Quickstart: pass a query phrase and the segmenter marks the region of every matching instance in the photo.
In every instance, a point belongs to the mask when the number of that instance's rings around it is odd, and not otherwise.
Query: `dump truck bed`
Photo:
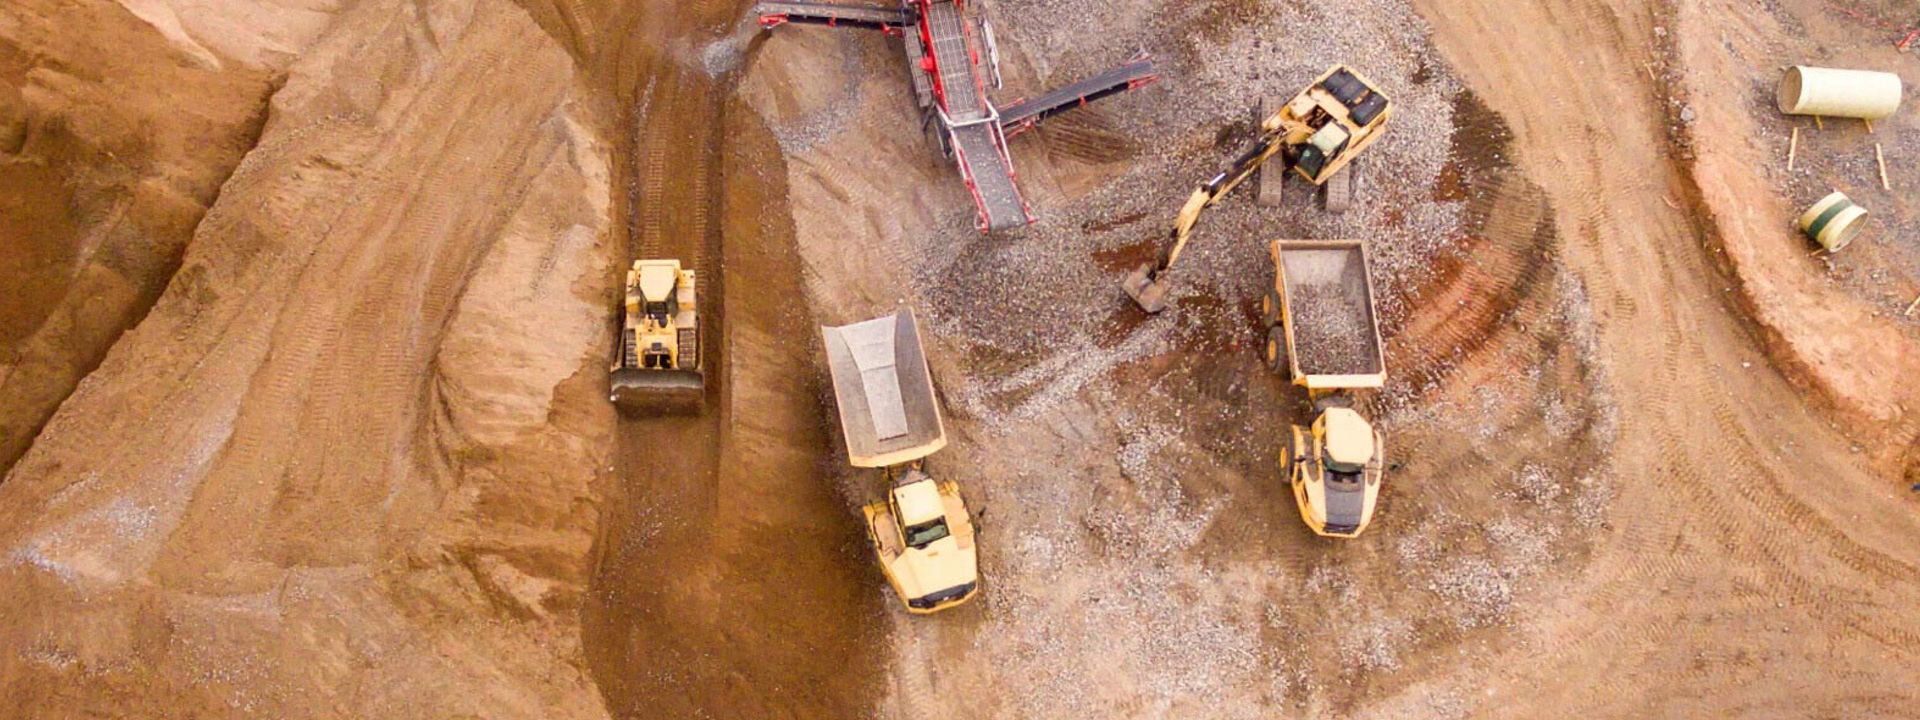
[[[1271,251],[1276,268],[1275,281],[1282,307],[1281,314],[1293,382],[1313,390],[1323,390],[1382,387],[1385,377],[1383,354],[1365,248],[1359,240],[1315,241],[1284,240],[1272,242]]]
[[[895,314],[845,326],[822,328],[838,410],[851,464],[857,467],[886,467],[918,460],[946,446],[943,423],[913,313],[905,308]]]

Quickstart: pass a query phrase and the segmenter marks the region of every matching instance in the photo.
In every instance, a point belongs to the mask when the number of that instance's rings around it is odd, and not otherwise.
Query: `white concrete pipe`
[[[1791,66],[1779,85],[1779,109],[1786,114],[1855,118],[1874,120],[1885,118],[1896,111],[1902,99],[1903,89],[1900,77],[1892,73],[1799,66]]]
[[[1800,218],[1799,225],[1803,232],[1817,242],[1829,252],[1836,252],[1845,247],[1859,234],[1868,213],[1865,209],[1854,204],[1843,193],[1835,191],[1815,204]]]

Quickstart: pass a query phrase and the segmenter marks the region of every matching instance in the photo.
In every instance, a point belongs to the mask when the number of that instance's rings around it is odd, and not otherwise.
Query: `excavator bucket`
[[[1166,304],[1165,297],[1169,290],[1169,284],[1164,280],[1155,279],[1154,263],[1144,263],[1129,274],[1123,281],[1122,286],[1126,293],[1146,312],[1157,313],[1163,310]]]
[[[611,372],[611,399],[621,412],[631,414],[698,412],[703,405],[705,390],[704,377],[699,371],[629,368],[621,368]]]

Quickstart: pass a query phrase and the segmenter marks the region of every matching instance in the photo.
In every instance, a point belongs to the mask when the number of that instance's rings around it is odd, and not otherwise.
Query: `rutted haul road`
[[[0,165],[24,188],[0,228],[30,227],[0,252],[30,259],[0,328],[0,402],[32,410],[0,421],[0,458],[26,448],[0,484],[0,704],[24,717],[933,718],[1231,717],[1919,717],[1920,524],[1889,467],[1913,428],[1843,429],[1796,388],[1800,365],[1769,354],[1713,252],[1719,238],[1681,151],[1672,42],[1719,43],[1713,15],[1627,0],[1358,0],[1339,24],[1308,3],[1239,0],[980,0],[999,34],[1009,89],[1049,87],[1149,49],[1163,82],[1069,115],[1010,144],[1039,223],[1007,236],[980,237],[966,189],[925,144],[894,37],[796,26],[762,35],[741,0],[369,0],[289,4],[17,0],[0,14]],[[1306,407],[1253,353],[1264,242],[1281,236],[1368,239],[1381,292],[1391,383],[1372,403],[1396,463],[1374,528],[1357,542],[1328,543],[1303,530],[1273,468],[1280,424]],[[865,548],[857,507],[878,489],[840,459],[816,327],[888,313],[903,302],[920,312],[953,443],[937,460],[983,514],[981,599],[926,619],[899,610]],[[1261,96],[1289,93],[1333,62],[1352,62],[1395,91],[1396,126],[1369,154],[1368,204],[1335,219],[1294,191],[1276,208],[1233,197],[1210,213],[1165,315],[1135,313],[1115,286],[1197,180],[1219,166]],[[605,369],[623,267],[636,256],[676,257],[702,274],[707,390],[701,413],[621,417],[605,403]],[[159,84],[181,97],[88,115],[89,98],[152,92]],[[87,47],[53,31],[78,16],[101,29]],[[179,270],[149,310],[147,291],[183,245]],[[151,228],[155,252],[122,247]]]

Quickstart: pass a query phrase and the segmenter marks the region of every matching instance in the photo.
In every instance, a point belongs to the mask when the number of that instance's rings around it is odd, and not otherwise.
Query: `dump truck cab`
[[[975,544],[976,530],[956,482],[937,479],[927,471],[926,458],[946,446],[944,425],[912,311],[904,308],[895,314],[843,326],[821,328],[850,465],[878,469],[885,484],[885,496],[863,508],[869,539],[884,574],[910,613],[928,614],[963,604],[976,595],[980,583]]]
[[[1353,405],[1356,392],[1381,388],[1385,381],[1384,359],[1364,245],[1358,241],[1276,241],[1270,245],[1275,268],[1274,284],[1263,299],[1262,311],[1268,330],[1264,356],[1272,369],[1306,390],[1317,414],[1308,426],[1292,425],[1280,461],[1282,476],[1287,478],[1303,521],[1319,536],[1355,538],[1370,524],[1382,482],[1385,452],[1383,437]]]
[[[705,382],[700,369],[700,340],[697,276],[694,270],[684,269],[677,259],[642,259],[634,262],[626,276],[623,320],[611,370],[611,399],[625,411],[648,407],[687,407],[696,405]]]
[[[1310,427],[1292,426],[1287,446],[1285,463],[1298,508],[1304,522],[1318,534],[1331,537],[1354,538],[1370,523],[1381,484],[1384,464],[1384,441],[1360,413],[1350,408],[1330,407],[1319,414]]]
[[[916,465],[897,473],[897,482],[888,493],[886,505],[872,504],[865,511],[870,539],[887,578],[910,612],[926,615],[970,601],[978,589],[977,558],[973,526],[955,482],[939,482]]]

